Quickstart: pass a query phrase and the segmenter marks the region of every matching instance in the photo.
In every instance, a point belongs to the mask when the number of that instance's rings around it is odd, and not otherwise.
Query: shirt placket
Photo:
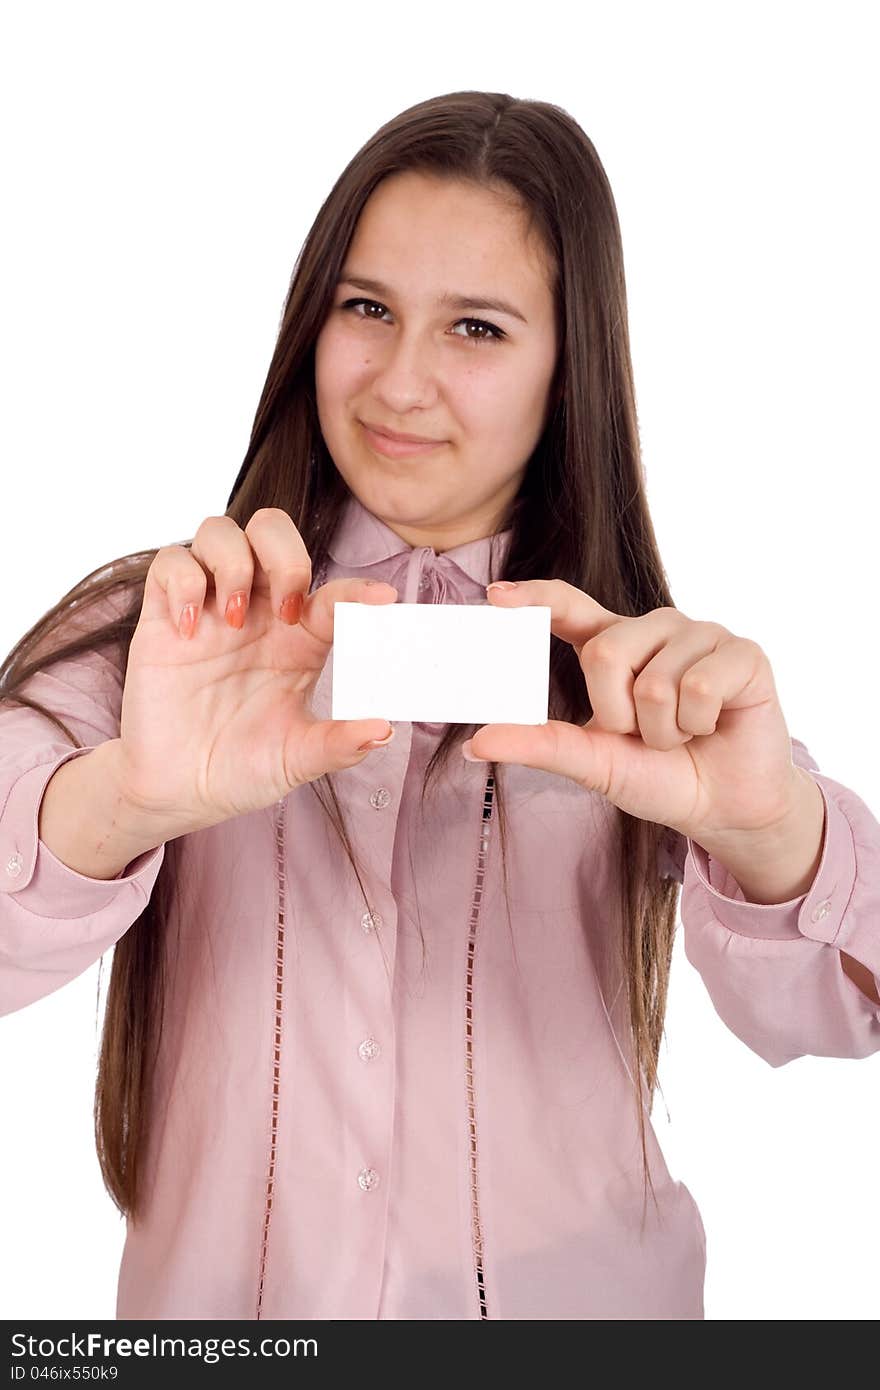
[[[390,886],[401,800],[411,748],[412,724],[403,720],[396,726],[394,742],[361,765],[351,782],[346,814],[356,829],[359,845],[370,845],[374,872],[369,886],[379,903],[360,914],[358,926],[369,948],[358,953],[363,966],[346,982],[343,1025],[346,1042],[346,1095],[351,1098],[350,1122],[346,1127],[345,1170],[356,1182],[348,1193],[351,1266],[361,1272],[347,1300],[353,1318],[376,1319],[380,1304],[388,1224],[388,1206],[392,1180],[396,1081],[393,985],[399,911]],[[399,602],[439,602],[448,593],[438,566],[439,558],[431,547],[418,547],[409,555],[399,591]]]
[[[391,888],[391,868],[412,726],[397,726],[394,744],[376,753],[351,781],[344,806],[347,822],[354,827],[357,848],[370,847],[365,884],[371,906],[358,902],[346,927],[357,941],[350,955],[351,968],[342,984],[341,1034],[342,1092],[346,1098],[343,1167],[347,1267],[357,1272],[344,1299],[350,1318],[377,1318],[385,1256],[389,1196],[392,1176],[396,1076],[393,983],[398,914]]]
[[[321,1225],[335,1231],[345,1246],[329,1263],[337,1269],[333,1301],[351,1319],[374,1320],[380,1312],[387,1243],[389,1203],[393,1180],[397,1073],[394,1007],[394,975],[399,911],[392,889],[392,872],[401,805],[412,744],[413,724],[399,720],[392,743],[336,779],[336,789],[369,902],[365,903],[355,879],[345,922],[334,916],[325,929],[340,934],[343,965],[334,998],[326,997],[328,1042],[324,1063],[335,1070],[341,1109],[336,1145],[327,1151],[327,1162],[339,1178],[332,1184],[340,1203]],[[463,1056],[462,1122],[469,1138],[468,1173],[474,1279],[483,1317],[487,1316],[482,1271],[482,1241],[477,1204],[474,1097],[471,1057],[473,962],[469,953],[467,979],[462,978],[462,1017],[468,1053]],[[443,573],[443,559],[429,547],[414,549],[396,580],[400,602],[458,601],[456,584]],[[328,717],[332,655],[324,674],[318,717]],[[272,1244],[268,1218],[264,1230],[261,1289]],[[308,1196],[298,1192],[290,1201],[290,1215],[307,1216],[301,1204]],[[299,1064],[310,1047],[304,1033],[298,1053]],[[308,972],[302,972],[296,988],[309,990]],[[302,1111],[293,1120],[294,1128],[309,1121]],[[294,1082],[290,1103],[296,1107],[297,1088]],[[311,1227],[317,1214],[313,1208],[307,1219]],[[274,1136],[270,1177],[274,1177]],[[482,862],[478,871],[478,886],[482,886]],[[283,1301],[282,1290],[272,1292]]]

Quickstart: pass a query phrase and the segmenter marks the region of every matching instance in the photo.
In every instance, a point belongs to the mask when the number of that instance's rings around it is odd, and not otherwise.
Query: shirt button
[[[388,805],[391,799],[390,791],[381,786],[370,795],[370,804],[377,809],[383,809]]]
[[[358,1048],[358,1055],[364,1061],[369,1061],[380,1055],[381,1050],[377,1041],[373,1037],[369,1037],[362,1041]]]
[[[831,901],[827,899],[815,906],[811,914],[811,921],[816,922],[827,916],[831,909]]]
[[[16,852],[8,860],[6,864],[6,872],[9,877],[18,877],[22,871],[23,861],[22,855]]]
[[[358,1183],[362,1190],[367,1191],[374,1189],[377,1185],[379,1181],[379,1176],[377,1172],[371,1168],[363,1168],[358,1175]]]
[[[368,910],[361,916],[361,925],[364,932],[368,934],[382,926],[382,919],[379,913],[373,913]]]

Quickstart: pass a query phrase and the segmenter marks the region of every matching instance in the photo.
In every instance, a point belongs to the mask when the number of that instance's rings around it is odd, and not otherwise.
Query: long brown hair
[[[359,215],[375,187],[391,173],[412,169],[512,194],[542,241],[552,269],[559,349],[546,424],[507,520],[513,537],[501,578],[563,578],[620,615],[635,616],[672,603],[649,514],[639,448],[620,229],[611,188],[593,145],[573,118],[557,105],[491,92],[461,91],[424,100],[393,118],[373,135],[344,169],[318,213],[294,267],[276,343],[245,454],[225,511],[242,529],[259,507],[281,507],[291,515],[310,553],[315,585],[348,492],[320,433],[315,401],[314,352]],[[161,1033],[164,1006],[163,953],[177,866],[176,842],[170,841],[147,907],[114,946],[95,1093],[95,1140],[105,1186],[121,1212],[134,1222],[141,1214],[139,1180],[150,1122],[150,1079]],[[615,846],[619,867],[619,980],[626,983],[634,1090],[646,1184],[650,1181],[643,1114],[653,1106],[677,911],[678,882],[660,876],[658,849],[667,831],[616,809]],[[83,746],[51,711],[24,693],[25,682],[52,663],[89,651],[112,648],[124,674],[142,603],[145,579],[158,548],[127,555],[86,576],[25,634],[0,668],[0,701],[28,705],[48,716],[76,746]],[[572,646],[551,636],[550,717],[583,724],[593,715],[582,671]],[[456,747],[480,726],[447,725],[426,770],[421,799]],[[330,775],[310,784],[334,825],[364,891]],[[110,601],[112,618],[58,642],[71,617]],[[493,764],[506,880],[503,769]]]

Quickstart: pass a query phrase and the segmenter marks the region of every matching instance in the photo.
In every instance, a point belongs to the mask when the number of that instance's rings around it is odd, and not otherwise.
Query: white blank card
[[[383,717],[390,721],[543,724],[548,718],[550,636],[550,607],[539,605],[506,610],[490,605],[396,603],[374,604],[335,602],[331,718],[341,720]]]

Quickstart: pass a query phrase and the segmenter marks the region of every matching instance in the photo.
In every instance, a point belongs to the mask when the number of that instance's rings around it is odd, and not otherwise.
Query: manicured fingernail
[[[297,623],[302,612],[303,595],[298,592],[287,596],[280,605],[280,616],[282,621],[289,625],[293,625]]]
[[[378,740],[371,740],[360,746],[358,751],[367,751],[376,748],[386,746],[393,739],[395,731],[392,725],[388,734],[384,739]]]
[[[248,603],[248,594],[243,591],[238,591],[229,597],[226,607],[225,614],[226,621],[233,629],[241,629],[244,624],[246,611]]]
[[[462,745],[462,754],[465,760],[473,762],[482,762],[487,760],[472,753],[472,740],[468,738]]]
[[[181,636],[187,639],[191,637],[195,627],[197,612],[197,605],[194,603],[188,603],[182,610],[179,621],[179,629]]]
[[[495,581],[487,586],[487,590],[492,589],[510,590],[514,589],[518,586],[517,582],[509,581]]]

